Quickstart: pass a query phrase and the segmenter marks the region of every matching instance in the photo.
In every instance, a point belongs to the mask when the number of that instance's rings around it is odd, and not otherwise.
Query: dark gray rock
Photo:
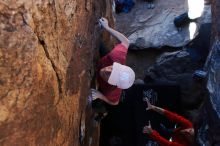
[[[207,60],[206,67],[206,68],[208,72],[208,78],[207,87],[210,95],[209,98],[204,106],[203,110],[201,112],[200,119],[198,119],[199,123],[198,125],[198,129],[197,140],[200,145],[211,146],[219,146],[220,144],[220,130],[219,132],[220,126],[220,76],[220,43],[218,39],[217,41],[215,41],[213,45],[210,53]]]
[[[193,79],[193,74],[196,69],[201,68],[202,68],[202,64],[198,61],[194,61],[193,58],[190,53],[189,50],[185,49],[183,50],[169,53],[165,53],[160,56],[157,60],[155,64],[149,68],[146,72],[146,75],[150,76],[155,80],[158,82],[169,83],[171,82],[179,84],[181,88],[181,105],[184,112],[188,117],[193,117],[194,113],[193,112],[189,112],[189,110],[193,110],[198,109],[201,105],[206,96],[207,96],[204,82],[203,81],[199,82]],[[190,119],[194,120],[193,118]]]

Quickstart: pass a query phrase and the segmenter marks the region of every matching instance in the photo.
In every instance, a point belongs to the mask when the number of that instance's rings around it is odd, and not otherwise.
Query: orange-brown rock
[[[97,55],[97,50],[100,39],[100,30],[97,21],[101,16],[105,16],[112,20],[111,7],[111,1],[107,0],[98,0],[94,1],[88,0],[11,0],[0,0],[0,146],[26,146],[30,145],[51,146],[78,146],[82,145],[91,146],[98,146],[98,126],[93,123],[91,117],[91,108],[86,108],[87,96],[89,95],[90,83],[94,75],[94,65]],[[80,136],[80,131],[84,131],[85,126],[85,135]]]

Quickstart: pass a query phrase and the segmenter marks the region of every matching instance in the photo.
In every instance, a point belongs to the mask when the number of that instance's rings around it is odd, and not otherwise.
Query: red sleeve
[[[153,131],[150,135],[149,133],[149,137],[158,143],[159,145],[164,146],[185,146],[176,142],[173,142],[169,141],[161,136],[160,135],[157,131],[153,130]]]
[[[184,129],[188,128],[192,128],[193,127],[192,123],[188,120],[184,118],[183,117],[171,112],[167,110],[165,110],[164,113],[165,116],[172,121],[176,123],[180,124],[181,128],[185,128]]]
[[[119,45],[116,45],[108,55],[113,61],[113,62],[117,62],[123,64],[125,64],[127,54],[128,48],[127,49],[124,45],[120,44],[117,44]]]
[[[106,94],[105,95],[108,100],[112,102],[114,102],[114,103],[119,101],[121,95],[122,89],[117,88],[112,91]]]

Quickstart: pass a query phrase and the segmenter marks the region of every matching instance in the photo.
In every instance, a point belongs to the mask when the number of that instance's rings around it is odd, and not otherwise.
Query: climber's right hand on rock
[[[102,99],[103,94],[95,89],[91,89],[91,91],[92,99],[95,100],[99,98],[100,99]]]

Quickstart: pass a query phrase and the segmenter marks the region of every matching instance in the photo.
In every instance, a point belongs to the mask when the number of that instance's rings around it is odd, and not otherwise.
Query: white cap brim
[[[115,86],[117,85],[117,83],[120,71],[121,71],[121,67],[120,66],[122,65],[116,62],[113,63],[112,71],[108,80],[108,83]]]
[[[111,74],[108,80],[108,83],[122,89],[126,89],[132,86],[134,82],[135,78],[135,74],[133,70],[129,67],[124,65],[122,65],[116,62],[114,62],[113,65]]]

